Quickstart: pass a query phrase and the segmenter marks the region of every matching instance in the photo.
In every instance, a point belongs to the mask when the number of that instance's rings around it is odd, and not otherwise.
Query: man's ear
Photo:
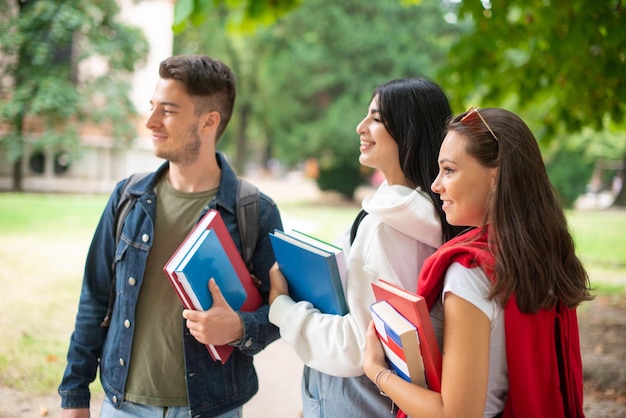
[[[200,126],[201,130],[216,130],[220,123],[221,119],[219,112],[215,111],[204,113],[201,119],[201,124]]]

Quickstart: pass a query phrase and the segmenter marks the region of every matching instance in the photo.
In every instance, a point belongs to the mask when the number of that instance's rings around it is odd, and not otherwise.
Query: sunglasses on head
[[[471,123],[474,118],[478,117],[482,121],[496,141],[496,142],[500,142],[489,125],[479,112],[477,107],[470,107],[465,114],[460,120],[461,123]]]

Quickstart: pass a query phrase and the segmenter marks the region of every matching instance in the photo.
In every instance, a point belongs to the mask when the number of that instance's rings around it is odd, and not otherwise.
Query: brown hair
[[[526,124],[516,115],[503,109],[491,108],[480,108],[480,117],[462,120],[468,112],[458,115],[448,125],[448,130],[454,130],[468,138],[467,152],[485,166],[498,168],[496,186],[487,204],[486,219],[490,220],[490,240],[496,250],[496,280],[490,296],[500,296],[504,304],[513,294],[521,311],[533,313],[545,308],[551,308],[560,300],[570,308],[591,299],[589,277],[575,251],[574,241],[569,231],[565,215],[554,189],[549,180],[536,139]]]
[[[180,82],[194,102],[196,115],[216,110],[220,115],[220,123],[215,139],[219,139],[227,126],[233,111],[236,95],[236,81],[233,72],[227,65],[220,61],[207,56],[197,55],[181,55],[170,57],[162,61],[159,68],[159,76],[164,79],[174,79]]]

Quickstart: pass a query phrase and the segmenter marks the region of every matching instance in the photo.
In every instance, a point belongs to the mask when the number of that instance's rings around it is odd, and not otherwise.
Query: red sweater
[[[503,413],[504,418],[535,418],[584,417],[583,406],[583,387],[581,354],[576,311],[559,303],[557,307],[540,311],[534,314],[522,314],[513,296],[506,303],[504,310],[505,337],[509,384],[509,389]],[[417,293],[425,297],[430,309],[441,295],[446,271],[453,262],[458,262],[467,268],[480,267],[494,281],[495,260],[492,252],[488,251],[487,236],[478,229],[474,229],[445,243],[439,250],[425,261],[419,276]],[[473,242],[465,243],[469,238]]]

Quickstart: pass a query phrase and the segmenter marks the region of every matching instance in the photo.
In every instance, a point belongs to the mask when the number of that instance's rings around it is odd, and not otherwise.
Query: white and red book
[[[381,300],[372,304],[370,308],[379,340],[381,341],[388,362],[392,368],[396,371],[397,375],[410,382],[426,388],[425,374],[420,347],[420,342],[417,329],[414,325],[396,310],[386,300]]]
[[[385,300],[398,312],[416,327],[419,338],[419,345],[425,373],[427,387],[434,391],[440,392],[441,388],[441,384],[442,362],[441,353],[433,328],[427,304],[424,298],[399,286],[379,278],[377,282],[372,283],[372,288],[377,301]]]

